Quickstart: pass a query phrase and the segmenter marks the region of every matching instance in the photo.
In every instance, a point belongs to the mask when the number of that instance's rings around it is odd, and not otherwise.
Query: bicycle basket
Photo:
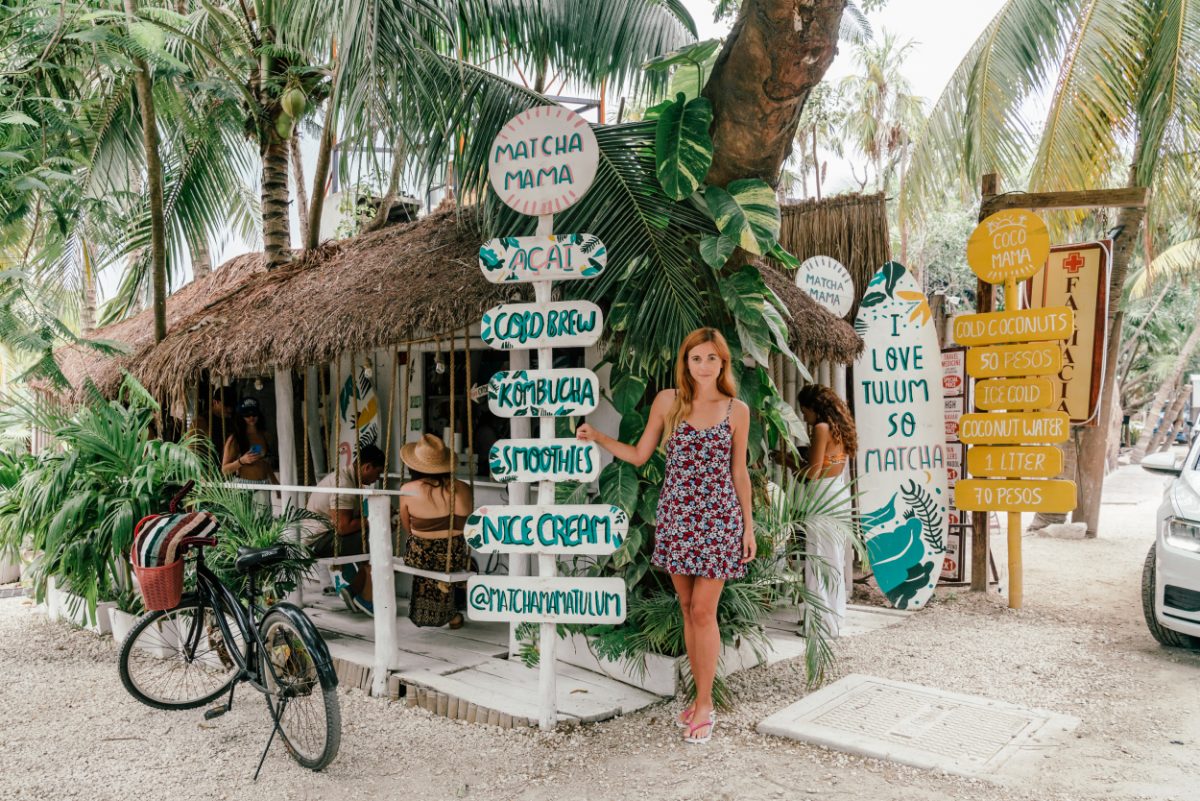
[[[220,527],[214,516],[206,511],[172,514],[152,515],[142,519],[135,528],[132,561],[145,606],[149,610],[164,610],[174,608],[180,602],[183,586],[184,564],[179,548],[185,538],[210,536]]]

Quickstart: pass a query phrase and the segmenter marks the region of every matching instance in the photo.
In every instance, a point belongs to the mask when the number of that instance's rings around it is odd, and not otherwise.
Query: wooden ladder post
[[[367,499],[368,511],[370,558],[374,611],[374,665],[371,694],[378,697],[386,697],[388,690],[388,676],[396,661],[398,653],[398,641],[395,584],[391,523],[391,507],[389,495],[370,494]]]

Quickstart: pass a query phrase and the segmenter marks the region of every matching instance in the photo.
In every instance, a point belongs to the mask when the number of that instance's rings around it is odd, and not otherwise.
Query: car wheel
[[[1173,647],[1200,647],[1200,640],[1165,627],[1160,624],[1155,615],[1156,549],[1156,544],[1151,546],[1144,564],[1142,576],[1142,606],[1147,627],[1154,639],[1164,646]]]

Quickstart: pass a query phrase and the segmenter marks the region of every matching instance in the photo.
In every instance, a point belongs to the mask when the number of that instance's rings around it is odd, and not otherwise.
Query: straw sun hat
[[[415,471],[428,474],[450,473],[452,469],[453,456],[441,438],[427,433],[422,436],[418,441],[404,445],[401,449],[400,454],[402,461]]]

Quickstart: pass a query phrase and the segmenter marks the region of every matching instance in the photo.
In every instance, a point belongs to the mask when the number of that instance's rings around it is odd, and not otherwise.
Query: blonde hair
[[[737,386],[732,374],[731,353],[725,338],[717,329],[707,327],[694,330],[685,338],[679,349],[676,368],[676,395],[672,406],[667,415],[662,440],[664,444],[675,429],[691,412],[696,390],[696,384],[688,369],[687,360],[691,350],[702,344],[711,342],[723,364],[716,381],[717,389],[723,394],[731,398],[737,398]]]

